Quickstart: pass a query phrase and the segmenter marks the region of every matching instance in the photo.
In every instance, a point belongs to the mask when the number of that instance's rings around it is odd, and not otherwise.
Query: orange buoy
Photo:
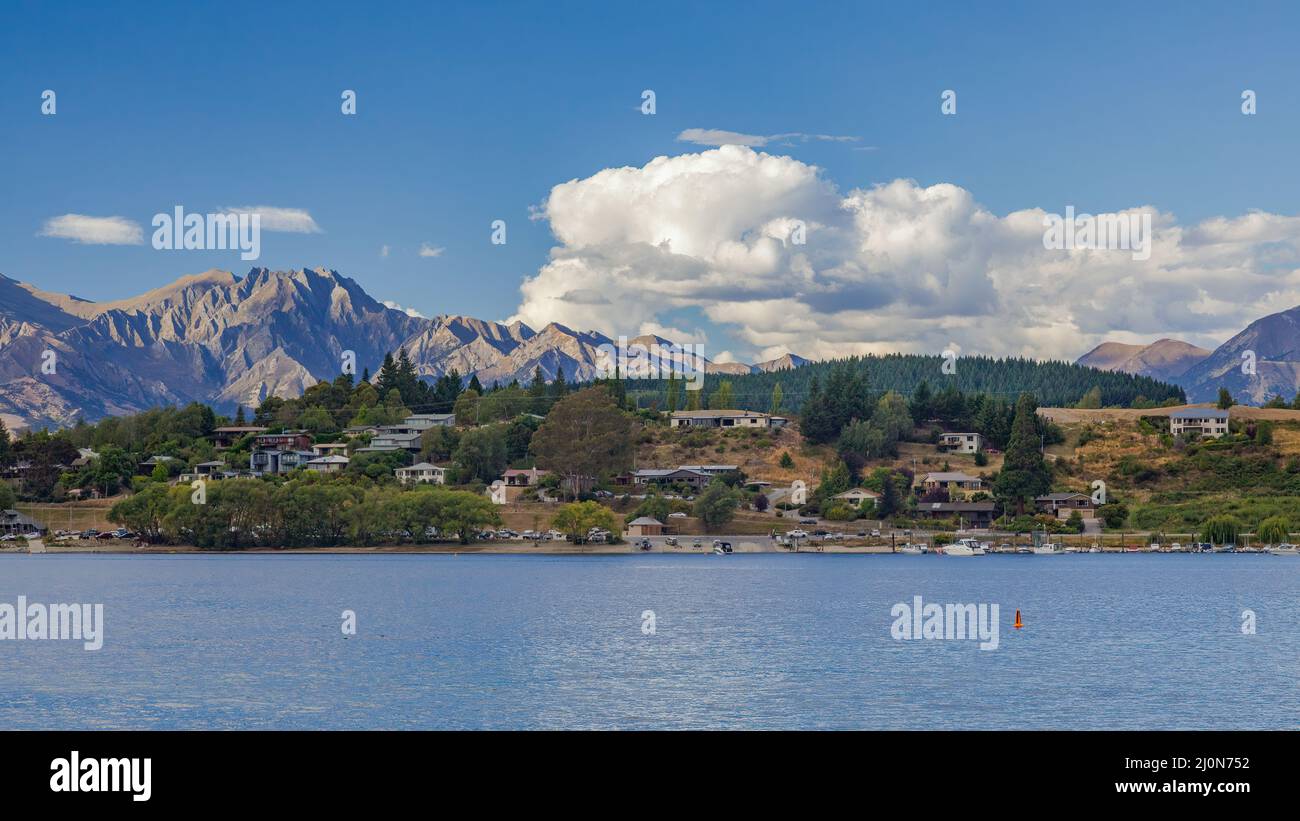
[[[1023,626],[1020,609],[1016,609],[1014,628],[1017,629],[1021,629]]]

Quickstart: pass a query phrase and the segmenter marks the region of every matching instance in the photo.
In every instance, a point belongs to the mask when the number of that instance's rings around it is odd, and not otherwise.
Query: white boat
[[[898,552],[909,555],[922,555],[928,552],[927,544],[917,544],[905,543]]]
[[[1091,554],[1101,553],[1102,551],[1101,547],[1097,544],[1094,544],[1086,551]]]
[[[1287,556],[1295,556],[1300,555],[1300,550],[1294,545],[1284,543],[1269,549],[1268,553],[1272,555]]]
[[[954,556],[980,556],[985,555],[987,551],[984,546],[975,539],[967,537],[960,539],[956,542],[945,547],[944,554]]]
[[[1033,555],[1064,555],[1065,551],[1060,543],[1044,543],[1033,548]]]

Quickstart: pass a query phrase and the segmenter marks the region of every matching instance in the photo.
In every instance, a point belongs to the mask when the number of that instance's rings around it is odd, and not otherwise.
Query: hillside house
[[[304,465],[307,470],[320,473],[336,473],[341,471],[346,468],[350,461],[346,456],[336,455],[327,455],[308,460]]]
[[[995,503],[991,501],[971,502],[950,502],[922,503],[917,506],[917,517],[923,519],[957,519],[962,527],[980,529],[989,527],[994,519]]]
[[[706,486],[713,477],[709,474],[683,468],[674,469],[643,469],[635,471],[632,475],[632,484],[640,486],[662,486],[678,484],[685,484],[698,490]]]
[[[422,483],[442,485],[446,483],[447,468],[435,465],[428,462],[422,462],[411,466],[399,468],[394,471],[399,482],[403,485],[409,485]]]
[[[535,486],[551,471],[545,470],[540,470],[534,467],[527,469],[510,469],[503,472],[502,480],[505,485],[513,487]]]
[[[865,500],[874,503],[881,495],[874,492],[863,488],[854,488],[839,494],[836,494],[833,498],[837,500],[845,501],[853,505],[861,505]]]
[[[214,447],[219,450],[228,449],[247,435],[264,433],[268,428],[261,426],[232,426],[215,427],[210,435],[214,443]]]
[[[1198,408],[1190,408],[1173,411],[1170,415],[1170,434],[1177,437],[1185,434],[1198,435],[1202,437],[1218,438],[1229,433],[1229,410]]]
[[[941,489],[947,489],[950,499],[961,499],[973,493],[983,490],[982,481],[979,477],[971,476],[961,472],[932,472],[924,475],[920,482],[924,493],[929,493]]]
[[[1068,518],[1073,511],[1078,511],[1083,518],[1095,518],[1096,506],[1091,496],[1087,494],[1079,493],[1060,492],[1046,494],[1035,498],[1035,505],[1039,512],[1047,513],[1062,519]]]
[[[670,425],[675,428],[779,428],[788,421],[784,418],[764,413],[742,410],[696,410],[692,411],[673,411],[670,417]]]
[[[307,450],[255,450],[250,455],[250,471],[256,476],[287,473],[305,465],[317,456],[314,452]]]
[[[254,450],[301,451],[309,451],[312,446],[312,438],[310,434],[302,430],[289,431],[273,434],[261,434],[256,436],[254,440]]]
[[[983,437],[980,433],[959,432],[955,433],[942,433],[937,447],[942,451],[970,454],[978,453],[983,447]]]

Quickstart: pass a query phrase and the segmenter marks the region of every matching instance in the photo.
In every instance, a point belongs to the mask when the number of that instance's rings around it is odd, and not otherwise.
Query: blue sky
[[[548,3],[416,4],[379,8],[352,3],[84,4],[4,3],[0,44],[0,274],[95,300],[125,297],[210,267],[247,271],[235,252],[165,252],[148,245],[151,215],[181,205],[194,212],[247,204],[306,209],[320,233],[264,233],[261,265],[278,268],[324,265],[354,277],[372,294],[430,315],[451,312],[502,320],[520,309],[520,282],[543,267],[556,243],[549,220],[528,218],[555,185],[655,158],[709,150],[677,139],[686,129],[717,129],[752,135],[802,133],[856,137],[854,141],[782,140],[760,149],[816,166],[841,194],[900,178],[959,186],[995,216],[1024,209],[1108,211],[1150,205],[1188,225],[1252,211],[1292,216],[1300,169],[1293,159],[1300,118],[1294,8],[1257,2],[1242,11],[1211,4],[802,4]],[[760,333],[719,319],[726,311],[693,298],[654,313],[660,326],[701,330],[713,348],[747,356],[804,341],[794,329]],[[47,220],[67,213],[130,218],[146,228],[143,245],[95,245],[38,235]],[[1262,287],[1251,303],[1196,326],[1196,308],[1160,328],[1076,323],[1080,339],[1120,334],[1219,337],[1275,291]],[[958,91],[958,116],[939,115],[942,90]],[[1248,87],[1258,94],[1258,115],[1240,114],[1240,93]],[[357,90],[358,116],[340,115],[341,90]],[[488,242],[493,219],[508,221],[508,244]],[[43,89],[58,93],[55,117],[39,113]],[[642,89],[656,91],[657,114],[640,113]],[[830,352],[850,343],[838,337],[803,343]],[[1000,353],[1034,346],[1028,338],[1006,341]],[[875,341],[899,347],[909,340],[893,332]],[[423,243],[444,249],[436,258],[417,255]],[[1209,290],[1204,305],[1232,297]],[[946,321],[945,334],[960,334],[961,322]]]

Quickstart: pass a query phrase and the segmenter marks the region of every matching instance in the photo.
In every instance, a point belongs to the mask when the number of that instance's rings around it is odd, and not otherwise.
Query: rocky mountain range
[[[482,384],[530,382],[537,367],[549,382],[562,370],[569,382],[596,378],[602,349],[617,342],[594,331],[579,332],[554,323],[536,331],[520,322],[507,324],[453,315],[423,318],[386,306],[369,296],[354,280],[323,268],[282,271],[254,268],[242,277],[218,269],[186,277],[134,298],[99,303],[51,292],[0,275],[0,412],[10,427],[68,424],[75,419],[136,412],[158,405],[204,401],[224,411],[257,404],[268,395],[295,396],[317,381],[339,374],[345,350],[355,352],[357,369],[369,368],[373,376],[386,353],[405,348],[421,376],[433,379],[455,368],[465,379],[476,374]],[[791,355],[754,365],[706,363],[706,370],[741,373],[797,367],[808,360]],[[672,343],[660,337],[639,337],[628,341],[670,347]]]
[[[1105,342],[1077,360],[1077,364],[1156,377],[1183,387],[1190,402],[1215,401],[1220,387],[1226,387],[1239,403],[1259,405],[1277,394],[1291,400],[1300,389],[1300,306],[1260,318],[1212,351],[1176,340],[1163,339],[1146,346]]]

